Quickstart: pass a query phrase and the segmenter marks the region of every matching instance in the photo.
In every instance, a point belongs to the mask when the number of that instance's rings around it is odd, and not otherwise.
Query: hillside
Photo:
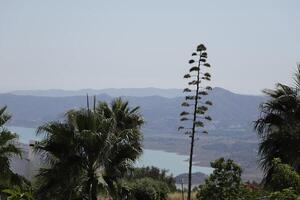
[[[45,121],[54,120],[61,118],[66,110],[86,106],[86,96],[80,96],[55,97],[41,96],[19,95],[9,94],[0,94],[0,105],[7,105],[10,111],[14,116],[12,124],[31,127],[37,126]],[[231,129],[247,129],[253,120],[257,118],[258,114],[257,109],[259,104],[263,101],[264,97],[260,96],[239,95],[220,88],[215,88],[208,98],[213,101],[214,105],[210,111],[210,115],[214,118],[213,122],[210,126],[210,129],[218,130]],[[133,106],[137,105],[141,107],[141,111],[147,122],[145,128],[146,132],[161,134],[172,133],[176,132],[179,119],[178,116],[181,110],[180,105],[184,97],[178,97],[168,98],[155,95],[146,91],[142,93],[146,93],[153,96],[123,96]],[[97,100],[109,101],[114,97],[104,94],[97,95]]]
[[[200,139],[197,142],[195,160],[197,165],[209,166],[210,161],[222,156],[226,157],[230,157],[242,165],[245,169],[244,175],[246,179],[257,180],[258,174],[256,161],[257,147],[257,139],[252,127],[252,123],[258,116],[258,106],[266,98],[262,96],[240,95],[221,88],[214,88],[208,98],[213,101],[214,105],[210,111],[213,121],[207,128],[209,129],[209,135],[199,135]],[[150,96],[153,94],[145,92],[146,96],[123,96],[122,98],[129,100],[131,106],[141,106],[141,112],[147,122],[143,128],[144,136],[144,147],[150,149],[159,149],[182,154],[187,154],[188,150],[188,141],[186,137],[178,133],[177,128],[179,124],[179,114],[182,109],[180,107],[183,97],[174,97],[170,98],[158,96]],[[7,94],[0,94],[0,106],[7,105],[9,112],[13,113],[13,118],[10,124],[15,126],[34,127],[48,121],[62,119],[65,111],[72,108],[77,108],[86,106],[86,96],[70,96],[58,97],[38,96]],[[106,94],[98,94],[96,100],[109,101],[114,98]]]
[[[182,90],[180,89],[163,89],[150,87],[148,88],[122,88],[118,89],[114,88],[102,89],[96,90],[98,89],[93,89],[71,90],[54,89],[44,90],[18,90],[10,92],[11,94],[20,95],[38,96],[57,97],[79,96],[82,96],[88,94],[93,95],[102,94],[106,94],[113,97],[120,96],[136,96],[140,97],[151,96],[160,96],[164,97],[171,98],[179,96],[182,96]]]

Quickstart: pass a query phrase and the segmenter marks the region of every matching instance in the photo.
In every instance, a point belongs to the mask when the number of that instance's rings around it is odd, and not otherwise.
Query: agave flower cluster
[[[206,47],[202,44],[197,46],[196,52],[192,52],[192,59],[188,61],[191,66],[188,73],[184,75],[184,78],[188,80],[188,87],[183,90],[184,93],[186,93],[185,100],[181,105],[184,109],[180,114],[181,120],[184,126],[180,126],[177,130],[185,131],[183,132],[193,138],[196,132],[207,133],[207,130],[198,131],[197,128],[203,128],[206,121],[210,121],[213,119],[208,115],[206,114],[209,106],[212,106],[212,102],[208,100],[204,100],[206,95],[213,89],[206,84],[211,80],[211,74],[206,71],[204,71],[211,67],[207,60],[208,55],[206,51]],[[185,121],[192,121],[191,125]]]

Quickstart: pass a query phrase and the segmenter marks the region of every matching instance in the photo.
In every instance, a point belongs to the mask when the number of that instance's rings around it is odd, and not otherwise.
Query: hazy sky
[[[20,89],[41,89],[58,88],[63,89],[144,87],[181,88],[185,86],[182,76],[189,67],[187,63],[192,52],[198,43],[203,42],[208,48],[209,60],[213,67],[212,71],[213,79],[212,85],[226,88],[239,93],[258,94],[264,88],[272,88],[276,82],[291,83],[291,77],[300,58],[300,0],[238,0],[234,1],[230,0],[198,0],[194,1],[184,0],[147,0],[125,0],[113,1],[89,0],[0,0],[0,68],[1,78],[0,91],[6,91]]]

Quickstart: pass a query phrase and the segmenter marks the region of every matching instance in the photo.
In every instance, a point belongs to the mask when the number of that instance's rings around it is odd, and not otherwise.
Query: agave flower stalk
[[[180,119],[184,125],[179,127],[178,130],[182,131],[191,138],[190,149],[189,161],[188,184],[188,195],[187,200],[191,200],[192,169],[194,149],[195,135],[197,133],[202,133],[206,134],[209,133],[205,130],[198,130],[204,128],[206,121],[211,121],[212,119],[210,116],[206,115],[209,106],[212,106],[212,102],[208,100],[204,101],[200,101],[212,90],[212,87],[205,85],[207,81],[211,81],[211,73],[206,72],[204,68],[209,68],[211,67],[209,63],[207,63],[207,56],[206,47],[202,44],[197,46],[196,52],[192,52],[192,59],[190,59],[188,63],[193,66],[189,68],[189,73],[185,74],[183,78],[188,79],[188,87],[183,90],[184,93],[187,93],[185,100],[181,105],[185,110],[180,113],[181,119]],[[195,62],[197,64],[195,67]]]

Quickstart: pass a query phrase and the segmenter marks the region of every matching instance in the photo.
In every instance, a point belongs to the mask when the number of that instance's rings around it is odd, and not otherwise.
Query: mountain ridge
[[[259,117],[259,105],[267,99],[263,96],[246,95],[236,94],[221,88],[214,88],[208,97],[214,104],[209,110],[209,114],[213,119],[212,123],[206,125],[209,135],[200,135],[201,140],[196,141],[195,152],[201,152],[195,154],[195,164],[201,166],[209,166],[210,161],[214,160],[220,157],[231,158],[241,165],[245,171],[244,175],[245,180],[258,180],[260,172],[256,164],[258,139],[253,130],[253,121]],[[188,137],[178,132],[177,127],[181,125],[179,114],[182,110],[181,106],[184,96],[170,97],[154,96],[123,96],[122,98],[129,101],[129,106],[140,106],[140,111],[146,122],[142,130],[144,137],[143,146],[148,149],[164,150],[170,152],[175,152],[184,155],[188,155]],[[0,94],[0,106],[8,105],[8,111],[13,115],[9,125],[11,126],[36,127],[50,121],[63,120],[65,112],[70,109],[86,107],[86,95],[77,96],[57,97],[38,96],[7,94]],[[97,100],[109,102],[115,97],[104,94],[97,95]]]
[[[86,106],[86,95],[72,96],[58,96],[60,97],[46,96],[18,95],[9,93],[0,94],[0,106],[7,105],[10,112],[14,114],[12,122],[15,126],[19,124],[31,127],[47,121],[60,119],[64,112],[70,109],[84,107]],[[208,97],[214,104],[208,113],[213,116],[214,122],[210,125],[210,129],[226,129],[232,127],[240,127],[245,128],[248,122],[255,120],[255,116],[258,116],[258,106],[266,97],[262,96],[244,95],[236,94],[222,88],[214,88],[211,92]],[[131,106],[141,106],[141,113],[144,115],[148,122],[146,129],[152,130],[152,132],[159,131],[170,132],[175,132],[177,128],[173,125],[179,124],[179,114],[182,109],[180,105],[184,98],[183,96],[169,97],[160,96],[160,95],[149,94],[148,96],[122,96],[122,98],[128,100]],[[110,101],[116,97],[105,94],[96,94],[97,100],[104,101]],[[158,129],[160,127],[160,131]]]
[[[28,96],[34,96],[57,97],[64,97],[77,96],[94,95],[105,94],[113,97],[120,96],[133,96],[137,97],[156,96],[160,96],[168,98],[172,98],[177,97],[184,96],[182,89],[176,88],[163,88],[149,87],[144,88],[117,88],[95,89],[89,89],[71,90],[57,89],[35,90],[16,90],[8,92],[2,93],[0,94],[10,94]],[[220,87],[216,87],[213,89],[225,92],[229,92],[234,94],[250,96],[259,96],[261,95],[242,94],[236,93],[225,89]]]

